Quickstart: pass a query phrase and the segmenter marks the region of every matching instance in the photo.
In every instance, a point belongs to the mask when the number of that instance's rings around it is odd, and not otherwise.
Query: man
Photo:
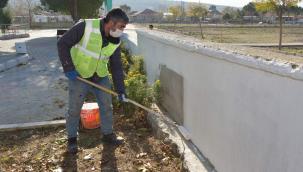
[[[101,131],[103,134],[103,142],[115,145],[120,145],[124,141],[118,138],[113,131],[113,122],[112,99],[111,95],[97,89],[81,81],[77,80],[77,76],[84,78],[108,88],[112,87],[111,86],[108,75],[109,73],[107,65],[109,61],[115,88],[119,95],[118,97],[121,102],[125,102],[125,94],[123,70],[121,62],[120,37],[129,21],[127,16],[122,10],[117,8],[110,11],[104,19],[91,19],[81,20],[76,24],[59,39],[57,44],[59,56],[66,76],[68,78],[69,92],[69,104],[68,111],[66,115],[66,125],[68,136],[68,152],[73,153],[77,153],[77,131],[80,118],[80,113],[85,97],[89,91],[95,94],[100,109],[101,127]]]

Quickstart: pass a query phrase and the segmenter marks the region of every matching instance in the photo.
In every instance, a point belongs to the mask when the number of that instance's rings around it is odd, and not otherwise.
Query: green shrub
[[[129,70],[131,64],[130,63],[130,62],[127,57],[126,54],[125,55],[122,51],[121,53],[121,60],[124,72],[127,74]]]
[[[123,67],[125,73],[127,74],[131,65],[133,64],[132,57],[130,54],[130,53],[125,47],[124,43],[122,43],[121,46],[121,59]]]
[[[145,75],[139,74],[137,74],[130,77],[125,80],[126,90],[128,97],[129,97],[138,102],[144,105],[149,106],[151,102],[152,104],[153,98],[153,89],[148,86],[146,81],[147,79]]]
[[[126,48],[125,47],[124,41],[123,43],[122,41],[120,48],[121,46],[121,52],[125,54],[129,61],[130,59],[131,61],[131,55],[128,49]]]
[[[129,70],[129,73],[134,74],[139,74],[146,75],[146,73],[144,67],[144,59],[142,57],[138,56],[133,56],[132,59],[133,64],[131,66]]]
[[[121,59],[123,67],[123,69],[125,73],[125,80],[126,94],[128,98],[133,100],[147,107],[150,107],[153,102],[159,103],[161,97],[160,94],[160,81],[158,80],[151,86],[148,85],[147,81],[146,72],[144,68],[144,60],[142,57],[138,56],[131,56],[129,52],[125,47],[122,43],[121,48]],[[124,103],[123,105],[124,113],[128,114],[132,114],[136,112],[136,111],[140,109],[134,105],[129,103]],[[114,108],[120,109],[123,106],[118,102],[116,98],[114,98],[113,101]]]
[[[158,105],[160,103],[162,98],[161,95],[161,89],[160,91],[161,87],[160,80],[156,80],[152,86],[153,90],[153,95],[154,93],[153,98],[154,96],[154,103],[155,101]]]

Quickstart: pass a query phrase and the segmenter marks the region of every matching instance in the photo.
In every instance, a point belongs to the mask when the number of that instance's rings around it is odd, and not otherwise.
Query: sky
[[[238,7],[242,7],[252,1],[253,0],[200,0],[201,3],[206,3],[218,5],[222,5],[231,6]],[[195,2],[199,2],[199,0],[183,0],[186,1]],[[299,6],[303,7],[303,2],[299,4],[301,5]]]

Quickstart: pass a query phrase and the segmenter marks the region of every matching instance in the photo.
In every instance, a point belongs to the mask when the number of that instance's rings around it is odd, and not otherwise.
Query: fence
[[[0,39],[6,39],[17,38],[28,37],[29,25],[27,24],[0,24],[1,31],[0,34]]]

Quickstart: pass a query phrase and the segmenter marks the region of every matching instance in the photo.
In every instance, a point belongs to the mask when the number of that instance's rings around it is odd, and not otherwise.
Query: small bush
[[[160,103],[162,98],[161,95],[161,89],[160,91],[161,87],[160,80],[156,80],[153,85],[152,88],[153,88],[153,92],[154,96],[153,94],[154,99],[154,103],[155,101],[158,105]]]
[[[129,97],[136,101],[148,106],[152,101],[153,91],[152,93],[152,88],[150,88],[147,84],[147,79],[145,75],[140,74],[136,74],[127,78],[127,79],[125,82],[126,87],[126,91]]]
[[[131,56],[128,50],[126,50],[123,44],[121,47],[121,58],[125,75],[125,79],[126,93],[127,97],[145,106],[150,107],[153,102],[159,102],[160,94],[160,81],[156,81],[152,86],[149,86],[147,82],[146,72],[144,68],[144,60],[142,57],[138,56]],[[123,108],[126,114],[131,114],[135,113],[135,111],[139,110],[139,108],[129,103],[123,104]],[[114,107],[121,107],[121,105],[118,101],[115,100],[113,101]]]
[[[146,75],[146,73],[144,67],[144,59],[142,57],[138,56],[133,56],[132,59],[133,64],[131,66],[129,70],[129,73],[134,74],[139,74]]]
[[[131,56],[129,52],[122,46],[121,57],[124,73],[125,71],[125,80],[126,94],[128,98],[133,100],[147,107],[150,107],[152,103],[159,103],[161,99],[160,90],[160,81],[156,80],[150,87],[147,82],[146,72],[144,68],[144,59],[139,56]],[[130,103],[125,103],[121,104],[116,97],[113,97],[112,102],[115,109],[119,112],[123,109],[125,114],[141,114],[137,113],[140,108]],[[84,101],[89,102],[94,102],[97,100],[93,94],[89,93]],[[109,76],[112,85],[113,84],[112,75],[111,73]]]
[[[131,65],[130,62],[127,58],[126,53],[125,55],[122,51],[121,53],[121,59],[124,72],[127,74]]]
[[[124,44],[122,42],[121,47],[121,58],[123,66],[124,72],[127,74],[131,65],[133,64],[132,57],[130,54],[130,52],[126,49]]]

